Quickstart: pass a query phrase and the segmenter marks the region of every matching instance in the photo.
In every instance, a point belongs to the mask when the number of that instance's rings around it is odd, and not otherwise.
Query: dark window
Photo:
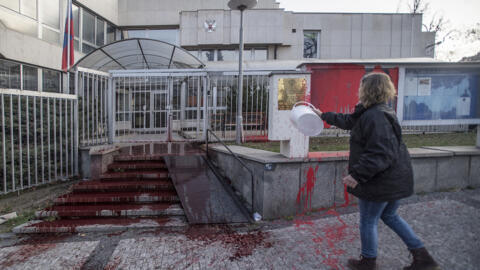
[[[0,58],[0,88],[20,89],[20,64],[13,62],[2,60]]]
[[[105,38],[104,37],[105,33],[104,22],[103,20],[97,18],[97,23],[96,40],[96,44],[97,46],[101,46],[104,45]]]
[[[107,44],[114,42],[116,39],[116,35],[115,37],[116,31],[116,30],[114,26],[110,24],[107,24]]]
[[[304,31],[304,50],[303,57],[306,58],[318,58],[319,56],[318,52],[319,40],[319,31]]]
[[[85,10],[83,10],[83,37],[84,41],[86,41],[92,44],[95,44],[95,16]]]
[[[23,90],[28,90],[37,91],[38,89],[38,69],[34,67],[23,65]]]
[[[200,52],[200,56],[201,60],[206,61],[214,61],[214,50],[203,50],[201,51]]]
[[[57,93],[61,92],[60,83],[60,72],[51,70],[43,69],[43,91],[46,92],[57,92]]]
[[[95,50],[96,48],[87,44],[83,43],[82,48],[82,52],[85,54],[87,54]]]

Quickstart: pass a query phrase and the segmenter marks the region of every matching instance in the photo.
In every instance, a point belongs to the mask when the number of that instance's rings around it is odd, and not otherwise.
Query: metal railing
[[[86,69],[78,69],[76,77],[76,82],[78,98],[78,108],[79,142],[80,146],[88,146],[99,145],[108,143],[108,110],[109,73],[93,72]]]
[[[1,123],[0,134],[0,163],[3,167],[0,171],[0,194],[8,193],[25,189],[57,180],[69,178],[77,174],[77,158],[75,154],[77,147],[74,129],[75,122],[73,118],[77,100],[75,95],[8,89],[0,89],[0,119]]]
[[[216,135],[224,140],[233,141],[236,136],[236,118],[237,104],[238,82],[237,75],[234,73],[223,72],[209,74],[209,84],[208,107],[209,127]],[[268,73],[264,72],[249,72],[244,75],[243,90],[243,104],[242,108],[243,116],[243,132],[245,141],[268,141],[268,119],[269,93],[269,80]]]
[[[255,192],[254,179],[254,174],[252,170],[228,147],[212,130],[208,129],[207,130],[207,134],[205,144],[206,142],[206,154],[208,158],[209,148],[209,134],[213,135],[217,140],[217,142],[221,143],[232,155],[250,174],[251,178],[251,213],[253,216],[255,212],[254,203],[254,196]]]

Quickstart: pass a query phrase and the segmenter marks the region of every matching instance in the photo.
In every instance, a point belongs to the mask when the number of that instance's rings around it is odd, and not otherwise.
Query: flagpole
[[[68,2],[67,0],[67,23],[66,25],[67,29],[66,34],[67,32],[67,67],[66,71],[67,75],[67,93],[70,93],[70,78],[69,74],[70,62],[70,41],[71,43],[70,34],[71,34],[70,31],[71,25],[70,27],[71,19],[70,17],[71,13],[71,1],[73,0],[69,0]]]

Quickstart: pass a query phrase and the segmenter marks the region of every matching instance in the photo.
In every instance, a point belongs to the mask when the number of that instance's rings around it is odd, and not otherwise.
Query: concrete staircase
[[[108,171],[96,179],[79,183],[73,186],[73,191],[56,199],[53,206],[44,210],[36,212],[36,216],[39,220],[31,221],[12,230],[16,233],[74,232],[84,232],[122,230],[132,228],[182,227],[187,225],[186,218],[173,184],[169,176],[168,169],[162,157],[158,156],[144,156],[121,156],[115,157],[114,162],[108,166]]]

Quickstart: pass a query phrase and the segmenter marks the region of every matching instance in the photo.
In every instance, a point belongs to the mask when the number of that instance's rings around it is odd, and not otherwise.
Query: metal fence
[[[110,75],[109,74],[80,68],[76,76],[76,82],[78,97],[78,107],[79,143],[81,147],[88,146],[99,145],[108,143],[108,96]]]
[[[236,132],[237,99],[238,87],[238,76],[233,73],[218,73],[210,75],[208,101],[209,127],[217,136],[223,140],[235,140]],[[244,141],[268,141],[268,126],[269,82],[268,73],[246,73],[244,77],[242,117],[243,117]]]
[[[73,117],[76,99],[75,95],[48,93],[7,89],[0,89],[0,112],[1,116],[0,141],[0,163],[3,167],[0,171],[0,194],[21,190],[60,179],[66,179],[75,175],[77,169],[75,165],[77,159],[74,153],[76,148]]]

